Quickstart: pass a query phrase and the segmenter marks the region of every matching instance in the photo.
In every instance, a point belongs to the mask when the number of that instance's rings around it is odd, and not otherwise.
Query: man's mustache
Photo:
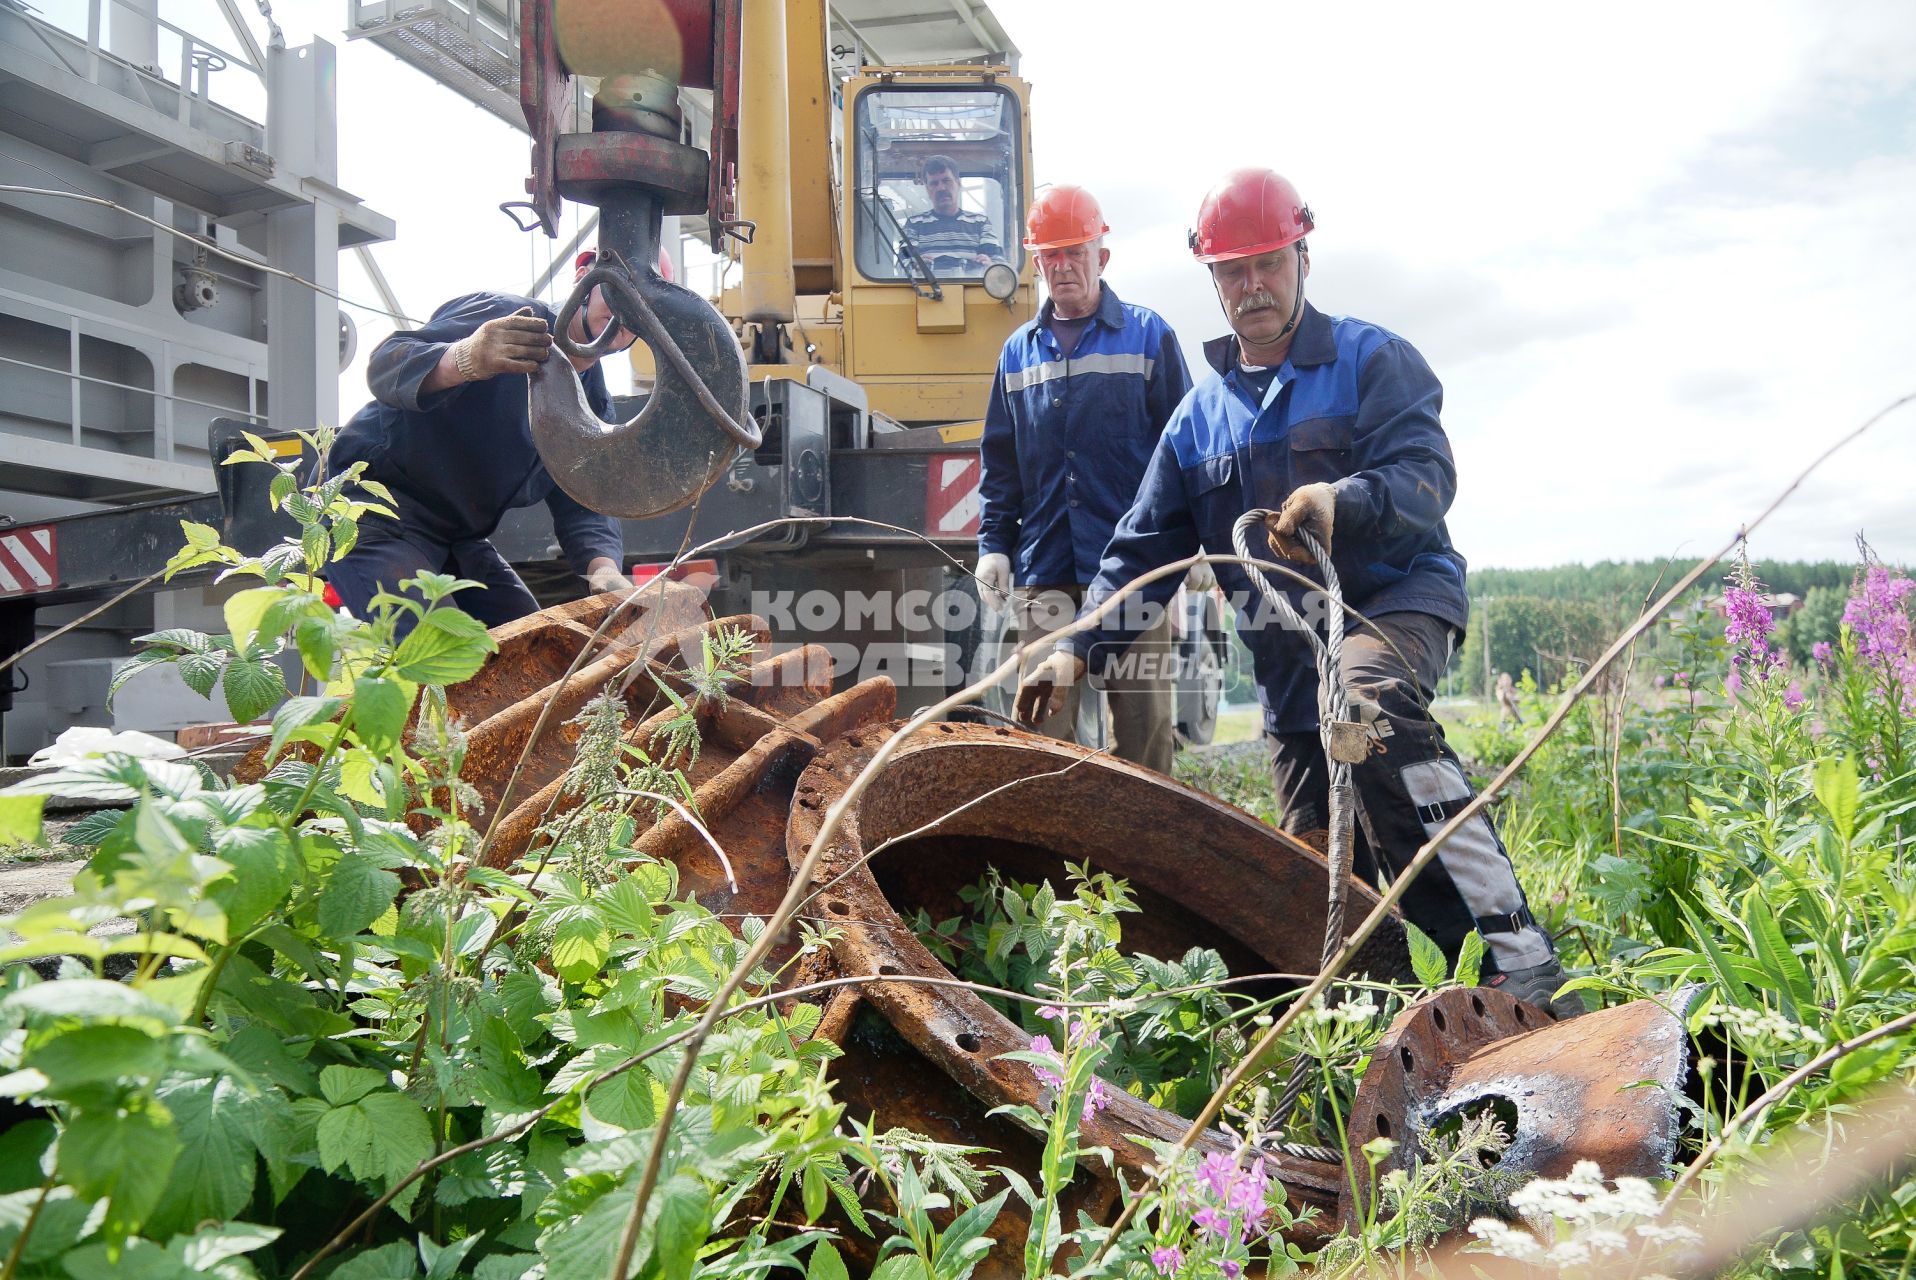
[[[1258,309],[1274,309],[1279,305],[1272,294],[1264,290],[1257,290],[1243,298],[1231,314],[1235,319],[1250,311]]]

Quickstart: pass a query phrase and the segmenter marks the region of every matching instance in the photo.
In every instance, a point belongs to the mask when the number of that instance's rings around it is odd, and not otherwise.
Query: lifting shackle
[[[656,267],[665,212],[684,213],[705,185],[704,153],[633,127],[634,113],[597,110],[590,133],[558,133],[554,105],[569,102],[572,74],[642,75],[671,84],[711,80],[710,65],[668,52],[711,46],[712,4],[685,0],[529,0],[522,18],[522,99],[535,140],[532,193],[548,233],[555,232],[558,196],[600,206],[599,258],[573,288],[555,323],[554,343],[565,356],[590,361],[624,348],[623,333],[651,348],[657,373],[650,395],[636,416],[622,423],[605,423],[591,408],[570,360],[547,359],[529,379],[529,414],[532,439],[554,483],[587,508],[615,518],[644,520],[691,504],[725,472],[741,449],[757,449],[762,435],[750,414],[745,356],[728,322],[699,294],[662,278]],[[576,342],[570,329],[596,290],[612,315],[602,330]],[[622,47],[605,37],[606,23],[625,15],[611,27],[626,33]]]

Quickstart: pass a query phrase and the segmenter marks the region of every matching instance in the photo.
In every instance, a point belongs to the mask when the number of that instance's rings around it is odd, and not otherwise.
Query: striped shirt
[[[979,254],[1001,259],[1002,251],[994,241],[989,219],[982,214],[961,210],[949,216],[927,211],[912,215],[904,224],[906,235],[922,256],[929,260],[941,256],[967,259]],[[901,245],[899,253],[901,260],[909,261],[909,251]]]

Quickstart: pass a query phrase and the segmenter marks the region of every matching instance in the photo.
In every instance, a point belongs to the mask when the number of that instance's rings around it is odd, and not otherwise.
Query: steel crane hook
[[[637,416],[624,423],[604,423],[589,406],[578,375],[568,360],[548,358],[529,378],[529,414],[533,441],[548,471],[566,493],[591,510],[617,518],[642,519],[669,513],[694,501],[727,470],[740,449],[756,449],[762,435],[748,408],[748,383],[743,353],[728,323],[704,298],[661,277],[648,262],[634,270],[627,262],[603,258],[576,283],[555,324],[555,345],[567,355],[592,360],[611,352],[623,328],[652,349],[657,372],[652,392]],[[568,334],[572,318],[595,288],[601,288],[614,320],[589,343],[574,343]]]

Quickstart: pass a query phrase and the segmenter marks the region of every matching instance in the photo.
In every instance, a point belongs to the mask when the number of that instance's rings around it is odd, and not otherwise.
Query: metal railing
[[[144,105],[168,112],[183,123],[198,125],[209,106],[237,113],[256,124],[263,122],[266,99],[266,71],[258,57],[237,53],[157,14],[157,0],[153,12],[136,11],[121,0],[88,0],[82,22],[77,15],[71,24],[46,15],[25,13],[15,15],[34,27],[45,52],[68,72],[106,88],[121,92],[122,86],[102,76],[118,63],[178,91],[170,104],[146,95]],[[153,25],[156,60],[151,64],[141,64],[109,48],[112,24],[121,20]],[[237,23],[237,13],[228,10],[229,30],[243,46],[258,48],[251,33]],[[85,43],[70,49],[48,36],[49,30]],[[215,82],[215,73],[230,70],[245,72],[243,77]],[[144,87],[136,78],[132,85],[144,95]]]
[[[155,399],[154,421],[149,433],[154,437],[152,457],[157,461],[174,462],[174,434],[178,425],[174,420],[172,405],[183,404],[214,411],[219,416],[247,419],[260,424],[267,423],[267,415],[254,411],[82,373],[75,368],[63,368],[0,355],[0,364],[18,367],[67,379],[70,387],[71,444],[85,448],[82,396],[82,385],[93,385],[145,395]],[[248,376],[248,399],[256,405],[258,380]],[[128,434],[141,434],[136,427]]]

